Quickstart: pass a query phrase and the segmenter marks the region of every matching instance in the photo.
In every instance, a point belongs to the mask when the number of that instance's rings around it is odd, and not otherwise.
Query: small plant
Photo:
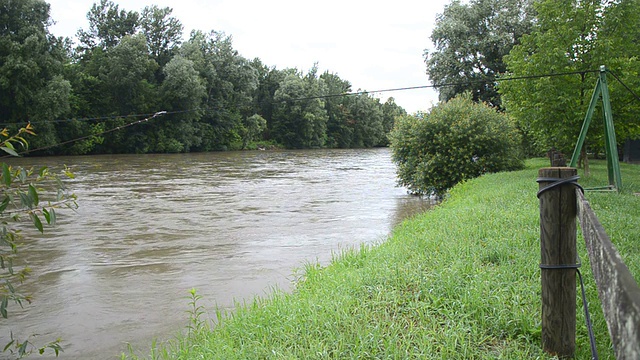
[[[24,216],[28,216],[36,230],[44,232],[43,220],[50,225],[55,225],[57,217],[55,209],[64,206],[75,209],[77,207],[75,195],[67,193],[66,189],[59,177],[50,173],[46,166],[37,171],[11,166],[2,162],[0,177],[0,314],[5,324],[12,325],[9,316],[9,306],[11,302],[23,308],[24,302],[31,303],[31,297],[27,294],[23,294],[19,291],[18,287],[30,273],[30,269],[26,266],[16,266],[21,233],[12,225],[20,221]],[[47,348],[53,350],[57,357],[62,350],[59,339],[41,346],[37,346],[30,340],[32,336],[24,340],[20,340],[10,333],[10,340],[3,348],[2,352],[8,352],[20,358],[27,356],[36,351],[42,355]],[[33,127],[29,124],[10,137],[8,129],[0,130],[0,149],[11,156],[19,156],[15,146],[29,147],[23,134],[34,135]],[[43,184],[54,187],[55,191],[52,199],[46,200],[41,196],[51,193],[42,188]],[[65,168],[65,176],[74,177],[69,170]]]
[[[204,307],[197,302],[202,299],[202,295],[197,294],[197,289],[193,288],[189,292],[189,305],[190,309],[188,310],[189,316],[189,323],[187,326],[188,333],[186,338],[191,338],[201,330],[205,325],[205,321],[201,318],[205,311]]]

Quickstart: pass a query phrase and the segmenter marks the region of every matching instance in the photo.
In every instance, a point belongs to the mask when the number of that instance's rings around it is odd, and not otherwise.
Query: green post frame
[[[600,68],[599,77],[596,84],[575,149],[569,167],[576,167],[579,156],[582,149],[598,98],[602,97],[605,127],[605,150],[607,162],[609,186],[619,192],[621,188],[621,175],[612,112],[606,76],[606,68],[603,64]]]

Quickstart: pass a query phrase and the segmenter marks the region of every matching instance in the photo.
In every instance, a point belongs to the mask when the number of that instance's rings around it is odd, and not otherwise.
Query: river
[[[36,333],[35,344],[61,337],[64,350],[59,359],[116,359],[131,344],[141,354],[147,354],[153,339],[166,340],[179,333],[188,323],[188,293],[194,287],[203,298],[201,304],[213,314],[214,307],[231,308],[235,301],[248,301],[255,296],[267,296],[275,287],[289,291],[301,267],[310,262],[328,263],[334,254],[351,247],[383,241],[394,225],[408,216],[428,208],[430,202],[410,195],[395,184],[395,169],[388,149],[354,150],[256,151],[161,155],[115,155],[10,159],[10,163],[31,166],[48,165],[53,171],[68,165],[77,177],[66,182],[78,197],[78,211],[59,210],[57,226],[46,229],[44,235],[27,230],[21,253],[34,271],[21,290],[32,293],[34,301],[23,310],[13,304],[9,309],[10,321],[4,320],[0,329],[0,344],[5,345],[9,330],[20,336]]]

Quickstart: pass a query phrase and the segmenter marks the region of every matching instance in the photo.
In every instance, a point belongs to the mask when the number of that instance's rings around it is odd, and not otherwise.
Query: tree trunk
[[[582,149],[581,151],[580,158],[582,165],[583,165],[584,175],[585,178],[590,176],[590,170],[589,165],[588,156],[586,148],[587,148],[585,144]]]

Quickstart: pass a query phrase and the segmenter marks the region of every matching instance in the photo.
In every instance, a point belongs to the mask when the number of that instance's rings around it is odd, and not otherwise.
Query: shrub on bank
[[[394,129],[390,134],[390,141],[393,154],[393,159],[397,166],[399,184],[408,188],[416,194],[433,194],[440,195],[461,181],[477,177],[485,173],[489,173],[522,169],[524,164],[519,145],[519,135],[513,122],[505,115],[484,104],[474,103],[468,95],[463,95],[436,106],[428,113],[402,117],[397,120]]]

